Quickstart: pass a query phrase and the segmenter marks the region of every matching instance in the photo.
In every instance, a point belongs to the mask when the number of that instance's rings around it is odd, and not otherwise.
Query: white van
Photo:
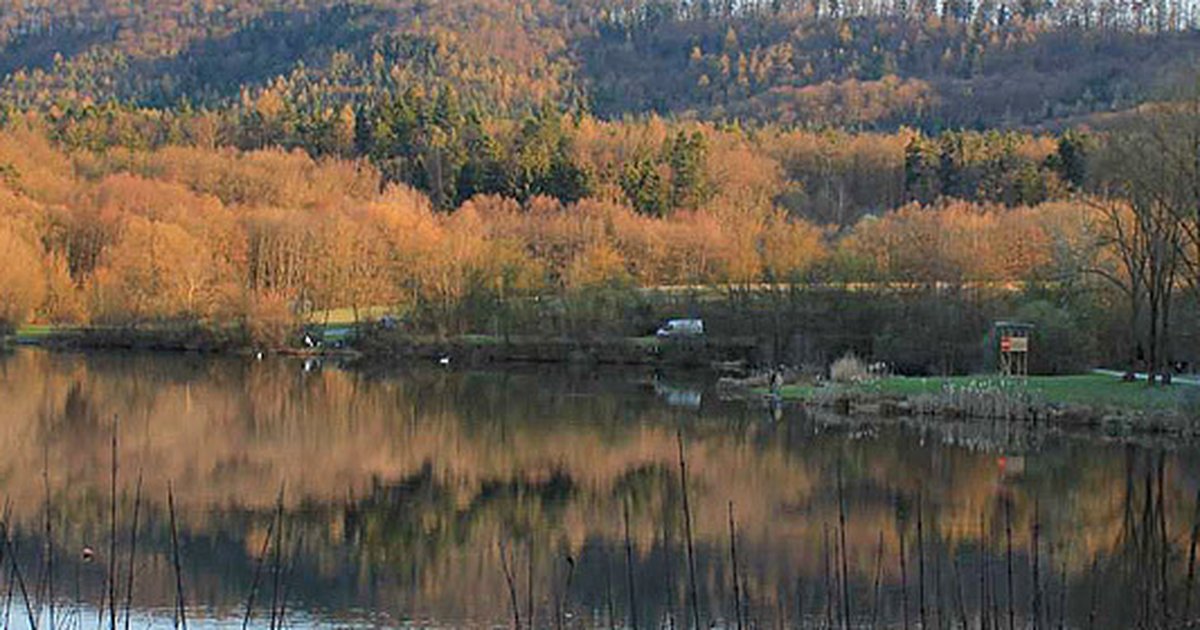
[[[659,338],[690,337],[699,337],[705,334],[703,321],[699,319],[674,319],[666,322],[662,327],[657,330],[656,335]]]

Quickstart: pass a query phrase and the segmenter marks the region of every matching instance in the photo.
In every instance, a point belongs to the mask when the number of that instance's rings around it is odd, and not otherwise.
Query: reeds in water
[[[259,553],[255,563],[255,568],[246,604],[242,626],[244,630],[248,627],[253,614],[254,605],[257,597],[264,567],[268,558],[275,531],[282,519],[284,492],[284,487],[281,485],[277,498],[275,508]]]
[[[5,622],[6,628],[9,615],[9,608],[12,598],[11,588],[13,583],[15,582],[23,603],[31,630],[37,630],[37,619],[24,577],[17,561],[15,545],[12,539],[12,534],[10,530],[11,516],[11,505],[6,501],[2,519],[0,519],[0,534],[3,538],[4,555],[9,561],[11,569],[10,582],[10,591],[6,603]]]

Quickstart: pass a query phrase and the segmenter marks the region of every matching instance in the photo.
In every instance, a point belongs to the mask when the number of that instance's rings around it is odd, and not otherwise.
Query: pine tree
[[[669,143],[667,153],[672,175],[670,200],[672,209],[697,209],[706,202],[709,193],[706,173],[707,167],[707,142],[702,132],[696,131],[690,134],[681,130]]]

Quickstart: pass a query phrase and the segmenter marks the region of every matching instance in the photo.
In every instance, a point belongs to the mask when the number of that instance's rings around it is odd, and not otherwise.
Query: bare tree
[[[1146,109],[1135,119],[1112,133],[1098,165],[1097,175],[1100,198],[1093,203],[1101,219],[1101,241],[1115,256],[1117,268],[1096,270],[1120,287],[1129,299],[1132,351],[1145,350],[1145,367],[1152,385],[1160,374],[1169,381],[1168,373],[1172,304],[1181,285],[1200,286],[1200,124],[1200,93],[1188,99],[1172,101]]]

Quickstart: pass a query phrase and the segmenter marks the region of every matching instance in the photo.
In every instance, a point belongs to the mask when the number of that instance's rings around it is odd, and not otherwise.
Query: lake
[[[1194,533],[1200,454],[1192,445],[1082,433],[1060,433],[994,423],[931,424],[842,418],[718,397],[713,374],[530,367],[466,372],[432,365],[360,369],[297,359],[155,354],[63,354],[26,349],[0,355],[0,487],[9,537],[0,574],[4,626],[73,627],[146,626],[171,627],[181,615],[191,627],[296,627],[691,627],[920,627],[1157,627],[1196,617],[1200,602],[1194,591]]]

